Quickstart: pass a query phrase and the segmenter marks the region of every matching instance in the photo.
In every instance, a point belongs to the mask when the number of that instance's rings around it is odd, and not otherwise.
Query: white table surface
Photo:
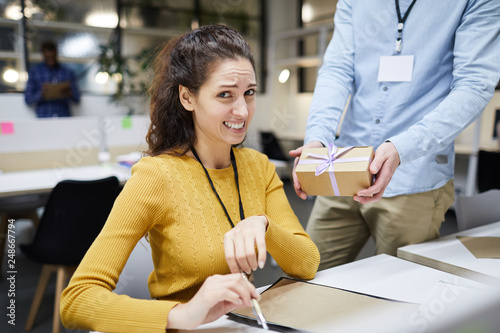
[[[466,230],[427,242],[423,243],[406,246],[398,249],[398,257],[431,267],[455,274],[459,276],[489,284],[500,285],[500,259],[477,258],[464,246],[460,240],[455,237],[460,236],[483,237],[500,237],[500,221],[486,225]]]
[[[130,177],[131,169],[127,167],[119,165],[92,165],[90,166],[84,166],[68,168],[56,168],[16,172],[0,173],[0,198],[5,197],[28,194],[48,192],[59,182],[66,179],[81,180],[87,180],[105,178],[111,176],[116,176],[120,182],[124,182]]]
[[[378,255],[348,264],[318,272],[316,276],[311,282],[361,293],[397,300],[422,304],[434,304],[443,295],[457,300],[471,290],[482,290],[489,287],[480,283],[459,277],[451,274],[387,255]],[[363,312],[352,318],[320,330],[317,332],[381,332],[385,333],[411,331],[412,327],[416,329],[412,321],[406,318],[394,318],[402,314],[395,314],[395,309],[393,305],[389,308],[371,309],[367,312]],[[200,332],[262,332],[262,329],[235,322],[224,316],[214,322],[201,326],[193,331]],[[424,314],[418,312],[407,314],[415,319],[424,318]],[[266,287],[258,289],[262,291]]]

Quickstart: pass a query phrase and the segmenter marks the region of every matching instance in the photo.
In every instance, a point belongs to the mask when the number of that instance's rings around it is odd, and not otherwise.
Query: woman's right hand
[[[178,329],[193,329],[202,324],[208,323],[215,320],[238,307],[247,307],[251,306],[251,298],[259,299],[260,297],[255,288],[250,282],[246,281],[240,273],[224,275],[215,275],[208,277],[193,298],[187,303],[178,305],[171,309],[168,315],[168,319],[167,328]]]

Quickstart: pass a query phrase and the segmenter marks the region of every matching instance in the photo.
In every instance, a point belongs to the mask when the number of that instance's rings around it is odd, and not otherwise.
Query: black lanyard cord
[[[401,16],[401,12],[399,2],[399,0],[395,0],[396,4],[396,8],[398,17],[398,22],[404,24],[409,14],[413,7],[416,2],[416,0],[413,0],[406,12],[403,18]]]
[[[398,35],[396,45],[396,52],[401,52],[402,46],[402,34],[403,28],[407,18],[413,7],[417,0],[413,0],[409,7],[408,8],[403,18],[401,15],[401,12],[399,2],[399,0],[395,0],[398,19]]]
[[[226,215],[231,226],[234,228],[234,225],[230,216],[217,191],[209,174],[207,170],[201,161],[194,147],[191,147],[191,151],[203,168],[212,189],[220,203]],[[238,174],[236,161],[233,150],[231,148],[231,161],[238,193],[239,205],[240,220],[246,219],[245,218],[240,192]]]

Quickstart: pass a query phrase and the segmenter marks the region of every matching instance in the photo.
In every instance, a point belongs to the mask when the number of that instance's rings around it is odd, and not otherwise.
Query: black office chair
[[[272,131],[260,131],[260,142],[262,149],[263,153],[268,156],[269,160],[275,165],[277,174],[281,179],[285,179],[290,178],[292,167],[292,161],[291,157],[287,157],[284,152],[278,140]]]
[[[279,143],[279,142],[273,132],[269,131],[260,131],[260,143],[264,154],[268,156],[270,159],[282,161],[289,161],[290,159],[284,153],[282,148]]]
[[[9,218],[16,220],[21,219],[28,219],[33,221],[34,227],[36,229],[39,223],[39,217],[37,211],[37,209],[44,206],[48,199],[48,194],[44,193],[26,194],[9,197],[1,197],[0,200],[0,262],[3,262],[3,257],[5,250],[5,243],[7,239],[8,225]]]
[[[57,276],[53,322],[53,333],[59,333],[61,326],[59,311],[59,300],[63,289],[90,246],[101,230],[110,212],[116,198],[120,191],[119,181],[115,176],[103,179],[86,181],[65,180],[57,184],[50,195],[32,244],[20,247],[28,258],[43,265],[37,288],[34,296],[25,329],[28,331],[32,329],[45,289],[52,273],[57,271]]]
[[[488,151],[480,150],[478,153],[477,180],[478,190],[479,193],[487,191],[491,189],[500,189],[500,152]]]

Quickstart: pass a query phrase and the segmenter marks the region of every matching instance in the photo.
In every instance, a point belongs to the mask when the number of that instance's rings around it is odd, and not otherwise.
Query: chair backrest
[[[120,186],[117,178],[113,176],[103,179],[86,181],[66,180],[59,182],[51,192],[33,242],[26,250],[26,254],[30,259],[45,264],[68,265],[78,265],[88,249],[101,230],[110,212],[116,198],[120,191]]]
[[[150,243],[143,237],[137,244],[130,255],[126,264],[122,271],[115,289],[114,292],[118,294],[124,294],[134,298],[147,299],[151,298],[148,286],[148,277],[154,268],[151,251]]]
[[[264,154],[268,156],[269,159],[288,161],[289,159],[284,153],[276,137],[273,132],[267,131],[260,131],[260,143],[262,147]]]
[[[500,152],[488,151],[480,150],[478,154],[477,179],[478,193],[484,192],[491,189],[500,189]]]
[[[490,190],[470,197],[462,196],[457,196],[456,213],[458,229],[460,231],[476,227],[490,223],[500,221],[500,190]]]

